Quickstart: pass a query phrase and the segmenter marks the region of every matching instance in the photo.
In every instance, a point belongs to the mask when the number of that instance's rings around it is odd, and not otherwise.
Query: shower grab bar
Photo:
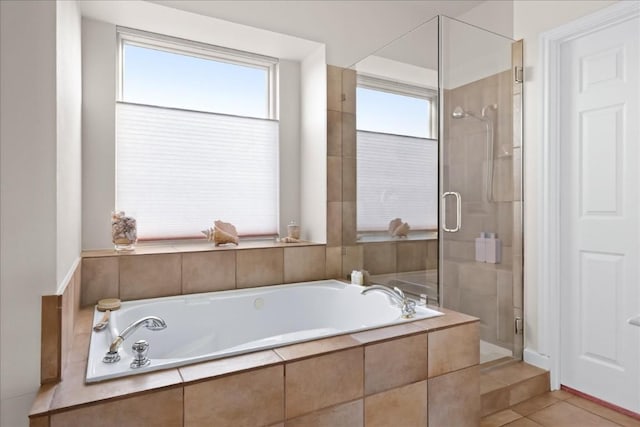
[[[461,214],[461,197],[460,193],[456,192],[445,192],[442,196],[442,207],[443,229],[444,231],[453,233],[458,232],[461,228],[462,223]],[[446,222],[446,201],[448,196],[453,196],[456,200],[456,226],[453,228],[448,228]]]

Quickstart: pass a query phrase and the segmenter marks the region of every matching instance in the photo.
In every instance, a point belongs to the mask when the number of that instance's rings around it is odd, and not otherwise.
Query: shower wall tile
[[[342,202],[327,202],[327,247],[342,246],[342,219],[343,209]]]
[[[307,246],[305,247],[296,247],[284,248],[284,283],[292,283],[317,280],[321,280],[325,278],[326,270],[326,249],[322,246]]]
[[[503,158],[495,159],[494,164],[493,199],[498,202],[508,202],[513,201],[514,190],[513,185],[513,160],[512,156],[507,158]]]
[[[342,156],[342,113],[337,111],[327,110],[327,156]]]
[[[497,335],[497,299],[495,295],[489,296],[479,295],[467,290],[461,290],[460,297],[460,304],[459,311],[471,315],[480,319],[480,339],[496,344],[498,344]]]
[[[501,343],[508,344],[509,349],[513,341],[513,308],[514,304],[513,291],[513,273],[509,270],[499,270],[497,273],[497,307],[498,311],[497,316],[497,340]]]
[[[438,269],[439,254],[438,256],[439,250],[439,245],[438,240],[429,240],[427,243],[427,253],[426,270]]]
[[[327,109],[338,112],[342,112],[342,68],[330,65],[327,65]]]
[[[395,241],[390,243],[367,243],[363,244],[364,265],[364,269],[373,275],[391,273],[396,272],[396,245]]]
[[[342,244],[346,246],[347,245],[352,245],[356,243],[357,231],[357,203],[354,201],[344,201],[342,204]]]
[[[237,251],[236,257],[237,269],[236,274],[237,288],[243,288],[268,285],[279,284],[283,283],[284,277],[284,253],[282,248],[273,248],[269,249],[256,249]]]
[[[427,269],[428,247],[428,241],[412,241],[408,242],[397,242],[397,257],[396,266],[398,272],[405,272],[423,270]]]
[[[356,157],[356,151],[357,147],[356,140],[356,114],[343,112],[342,115],[342,152],[343,156],[352,157]]]
[[[342,157],[336,156],[327,156],[327,202],[338,202],[342,201],[342,186],[343,182],[342,175]]]
[[[349,202],[357,202],[357,162],[355,157],[348,157],[346,156],[342,158],[342,185],[343,183],[342,192],[342,200]]]
[[[327,279],[338,279],[342,277],[342,247],[326,247],[326,271],[325,275]]]
[[[159,297],[164,296],[177,295],[181,294],[181,254],[161,254],[157,255],[129,255],[120,257],[120,280],[119,291],[120,299],[128,300]]]
[[[497,296],[497,273],[493,265],[489,265],[482,263],[466,263],[460,265],[460,274],[459,279],[461,288],[482,296]]]
[[[98,257],[94,258],[82,258],[82,273],[81,278],[82,286],[81,305],[84,306],[96,304],[98,300],[105,298],[119,298],[119,257]]]
[[[344,100],[342,106],[342,111],[345,112],[355,114],[356,112],[356,71],[352,69],[344,69],[342,77],[342,92],[344,95]]]
[[[362,245],[355,245],[351,246],[344,246],[344,254],[342,258],[342,277],[346,278],[353,270],[362,270],[364,261],[364,253]]]
[[[182,293],[185,294],[216,291],[234,289],[236,285],[236,256],[235,251],[210,251],[212,252],[186,253],[182,254]]]

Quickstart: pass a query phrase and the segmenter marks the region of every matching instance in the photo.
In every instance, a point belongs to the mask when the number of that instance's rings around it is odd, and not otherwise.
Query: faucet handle
[[[147,356],[149,345],[146,340],[137,340],[132,346],[132,350],[135,352],[133,361],[131,362],[130,367],[135,369],[149,365],[151,361]]]
[[[406,300],[405,294],[404,293],[401,289],[396,286],[393,289],[398,295],[400,297],[404,300]]]

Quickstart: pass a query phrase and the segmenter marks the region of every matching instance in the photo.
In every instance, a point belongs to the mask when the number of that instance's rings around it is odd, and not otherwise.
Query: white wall
[[[0,375],[2,379],[0,391],[0,425],[13,427],[28,426],[27,414],[39,385],[40,369],[40,307],[41,295],[56,293],[60,279],[65,277],[79,255],[79,229],[71,223],[79,218],[79,68],[79,14],[73,2],[57,7],[55,2],[1,1],[0,6],[0,231],[2,237],[0,244]],[[58,221],[58,211],[70,216]],[[69,76],[58,76],[58,72],[67,72]]]
[[[81,54],[81,17],[76,1],[56,1],[57,13],[56,35],[57,57],[56,65],[57,97],[56,107],[57,113],[57,224],[57,278],[58,290],[68,282],[68,276],[73,273],[81,251],[81,168],[81,109],[82,97]]]
[[[521,0],[514,1],[496,0],[488,0],[481,3],[468,11],[457,16],[455,18],[470,24],[478,26],[486,30],[511,38],[513,38],[514,30],[514,3]]]
[[[616,2],[614,1],[543,1],[533,1],[519,0],[514,3],[514,38],[524,40],[524,56],[525,72],[524,95],[524,202],[525,266],[525,358],[528,352],[538,352],[545,353],[544,343],[545,337],[539,335],[538,298],[537,255],[539,250],[536,239],[538,231],[538,207],[536,203],[538,183],[541,179],[539,168],[541,132],[541,71],[539,67],[539,38],[540,34]]]
[[[301,67],[301,166],[301,237],[306,240],[325,243],[326,239],[327,181],[326,141],[327,135],[327,78],[325,48],[321,46],[303,61]]]
[[[110,212],[114,209],[116,176],[115,171],[116,146],[115,141],[116,59],[116,24],[83,18],[82,34],[83,104],[83,151],[82,155],[83,165],[82,177],[83,181],[82,240],[82,249],[101,249],[111,247]],[[282,59],[279,71],[280,79],[279,89],[280,105],[280,233],[286,234],[286,226],[290,220],[300,221],[300,181],[299,177],[300,137],[300,62]]]

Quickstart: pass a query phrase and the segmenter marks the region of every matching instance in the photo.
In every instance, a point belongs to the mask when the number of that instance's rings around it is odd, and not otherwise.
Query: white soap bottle
[[[501,262],[501,241],[497,238],[495,233],[489,233],[489,235],[485,242],[486,256],[486,262],[490,263],[497,264]]]
[[[475,260],[478,262],[486,262],[486,232],[481,232],[479,237],[475,239]]]

